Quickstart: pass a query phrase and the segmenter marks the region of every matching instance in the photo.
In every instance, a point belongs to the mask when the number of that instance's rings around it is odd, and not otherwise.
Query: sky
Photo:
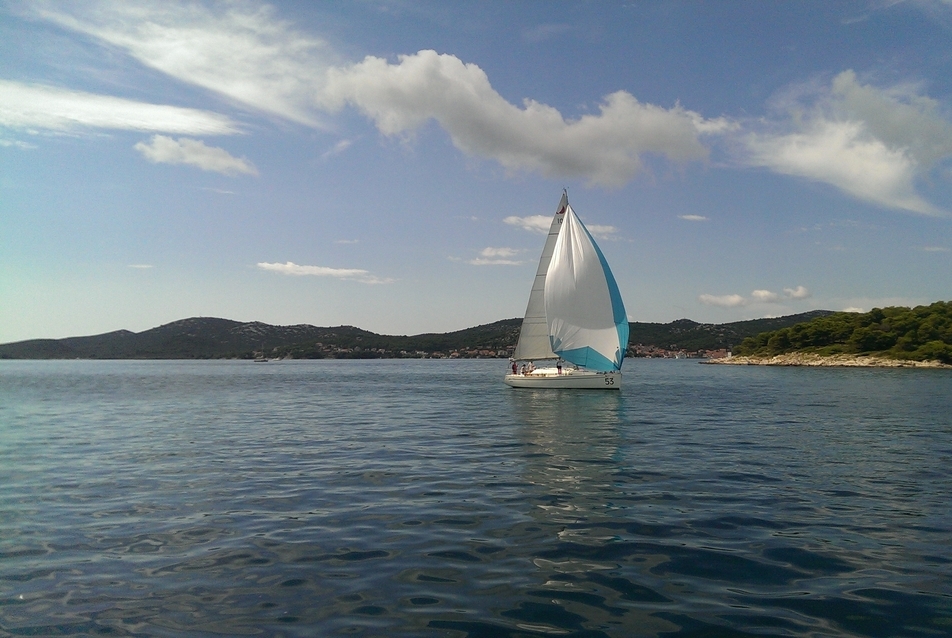
[[[631,321],[721,323],[822,309],[863,311],[890,305],[913,306],[952,298],[952,0],[796,1],[471,2],[368,0],[328,2],[0,2],[0,342],[144,330],[182,318],[206,316],[275,324],[350,325],[390,335],[453,331],[523,314],[547,228],[564,189],[613,269]]]

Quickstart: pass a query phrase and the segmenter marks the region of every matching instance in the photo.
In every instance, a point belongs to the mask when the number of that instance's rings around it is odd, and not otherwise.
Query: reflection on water
[[[952,483],[952,376],[942,371],[846,371],[709,367],[690,362],[629,362],[623,392],[513,390],[503,385],[498,361],[339,362],[256,364],[237,362],[0,362],[0,551],[0,635],[415,635],[482,636],[948,635],[952,630],[948,496]]]

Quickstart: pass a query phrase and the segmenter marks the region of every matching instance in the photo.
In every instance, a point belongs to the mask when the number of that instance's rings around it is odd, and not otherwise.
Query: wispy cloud
[[[0,126],[16,129],[37,129],[63,132],[89,128],[164,132],[197,135],[224,135],[238,133],[239,127],[226,116],[211,112],[168,105],[152,104],[110,96],[70,90],[57,87],[0,80]]]
[[[750,297],[759,302],[770,303],[779,301],[781,297],[779,294],[766,290],[753,290]]]
[[[25,142],[18,140],[14,140],[0,139],[0,147],[13,147],[25,150],[28,150],[36,148],[36,145]],[[2,101],[1,97],[0,101]],[[2,109],[1,105],[0,109]]]
[[[231,176],[242,174],[259,175],[257,170],[246,158],[236,158],[222,148],[206,146],[202,141],[186,138],[175,139],[157,134],[152,137],[150,143],[140,142],[133,147],[152,163],[182,164],[195,166],[203,170],[215,172]]]
[[[617,235],[618,231],[616,227],[609,225],[590,224],[585,226],[594,237],[603,240],[612,240],[619,239]]]
[[[346,140],[346,139],[338,142],[330,149],[321,155],[321,159],[325,160],[342,153],[348,149],[353,144],[352,140]]]
[[[860,83],[853,71],[843,71],[827,86],[798,87],[776,100],[775,106],[787,120],[774,126],[775,130],[752,133],[745,137],[751,165],[767,167],[779,173],[797,176],[830,184],[856,198],[882,206],[927,215],[944,215],[949,214],[921,198],[916,188],[917,180],[928,175],[938,162],[952,156],[952,124],[940,115],[938,102],[921,94],[915,86],[900,86],[883,89]]]
[[[552,216],[540,215],[533,215],[524,217],[510,216],[503,219],[504,223],[522,228],[529,231],[536,232],[544,234],[548,233],[552,223]]]
[[[320,115],[313,103],[313,95],[321,90],[325,71],[335,56],[323,40],[298,32],[286,21],[277,18],[273,7],[234,2],[204,6],[198,3],[120,3],[92,0],[73,4],[39,4],[34,10],[35,14],[62,27],[83,33],[127,52],[142,64],[185,82],[213,91],[236,102],[288,120],[315,127],[322,126]]]
[[[540,43],[562,35],[570,31],[570,25],[562,23],[549,23],[539,25],[523,31],[522,36],[525,41],[534,44]]]
[[[486,247],[481,252],[481,256],[486,257],[511,257],[515,256],[521,252],[520,250],[506,247]]]
[[[542,215],[533,215],[524,217],[510,216],[503,219],[504,223],[522,228],[531,232],[543,234],[548,233],[552,223],[552,216]],[[617,239],[618,228],[614,226],[610,225],[586,224],[586,227],[593,236],[599,239],[606,240],[612,240]]]
[[[718,295],[705,294],[699,295],[699,301],[703,304],[724,307],[737,307],[746,305],[747,301],[743,296],[735,294],[716,296]]]
[[[347,245],[351,244],[355,244],[359,243],[359,239],[339,239],[334,241],[335,244]]]
[[[699,215],[688,214],[686,215],[679,215],[678,218],[688,221],[694,221],[699,222],[704,221],[708,221],[707,217]]]
[[[794,288],[784,288],[784,292],[786,296],[791,299],[802,299],[809,298],[811,294],[808,289],[801,285]]]
[[[920,249],[925,252],[948,252],[951,250],[947,247],[939,246],[925,246]]]
[[[355,281],[366,284],[385,284],[395,282],[393,278],[381,278],[373,275],[368,271],[361,269],[346,269],[307,265],[299,265],[289,261],[283,264],[262,262],[256,264],[258,268],[268,271],[291,276],[307,276],[328,277]]]
[[[480,253],[480,257],[473,259],[468,262],[472,265],[482,266],[489,265],[504,265],[515,266],[522,265],[524,261],[511,259],[523,251],[506,247],[494,248],[496,247],[486,247]]]
[[[130,264],[129,267],[135,269],[149,269],[153,268],[153,265],[149,264]]]

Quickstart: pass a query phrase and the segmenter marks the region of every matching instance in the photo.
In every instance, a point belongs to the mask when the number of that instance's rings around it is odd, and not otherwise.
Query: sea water
[[[0,361],[0,635],[218,636],[223,635],[326,636],[915,636],[952,636],[952,370],[772,368],[699,365],[696,361],[628,360],[622,392],[517,390],[502,384],[506,361]]]

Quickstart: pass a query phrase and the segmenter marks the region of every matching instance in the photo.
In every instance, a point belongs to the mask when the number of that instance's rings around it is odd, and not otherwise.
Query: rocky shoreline
[[[762,357],[740,356],[708,360],[701,362],[709,364],[744,365],[830,367],[850,367],[929,368],[952,368],[952,365],[945,364],[935,360],[925,361],[916,361],[893,359],[881,357],[843,354],[826,356],[810,353],[789,353],[770,357]]]

